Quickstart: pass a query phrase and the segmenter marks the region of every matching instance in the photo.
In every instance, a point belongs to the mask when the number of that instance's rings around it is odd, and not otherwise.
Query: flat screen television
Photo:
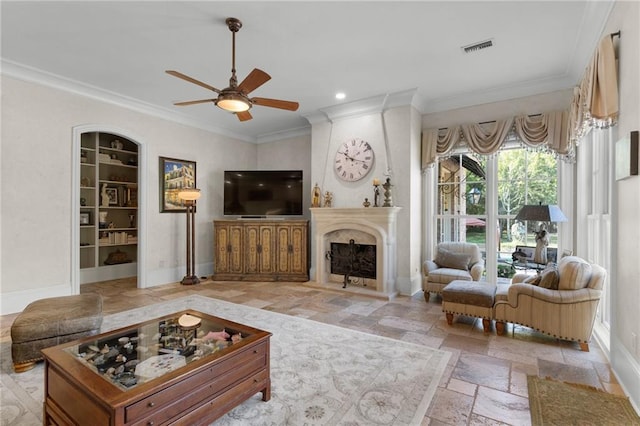
[[[224,171],[224,215],[229,215],[249,217],[280,216],[303,215],[303,175],[302,170],[262,170],[254,171],[244,170],[242,171]]]

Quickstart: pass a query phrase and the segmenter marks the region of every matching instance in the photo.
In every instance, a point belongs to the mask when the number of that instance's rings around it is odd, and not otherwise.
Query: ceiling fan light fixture
[[[247,111],[251,108],[251,104],[249,100],[244,96],[240,94],[236,93],[221,93],[215,103],[219,107],[224,110],[231,112],[242,112]]]

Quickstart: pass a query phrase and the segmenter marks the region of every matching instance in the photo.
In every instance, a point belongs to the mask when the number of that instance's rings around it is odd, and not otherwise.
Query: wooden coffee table
[[[187,309],[177,313],[42,350],[45,360],[45,386],[44,425],[145,425],[176,424],[193,425],[208,424],[260,391],[264,402],[270,400],[270,339],[271,333]]]

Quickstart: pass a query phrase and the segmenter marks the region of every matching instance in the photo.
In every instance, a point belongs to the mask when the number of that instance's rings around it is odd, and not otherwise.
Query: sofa
[[[479,281],[484,271],[485,263],[478,245],[476,244],[464,242],[442,242],[437,245],[435,259],[424,261],[423,268],[423,277],[422,282],[425,300],[428,301],[431,293],[440,294],[446,285],[455,280]]]
[[[505,323],[519,324],[560,339],[578,342],[582,351],[588,351],[598,305],[607,274],[605,269],[576,256],[566,256],[561,259],[556,268],[552,265],[537,275],[517,274],[512,278],[512,283],[503,294],[497,294],[494,306],[494,318],[498,335],[504,334]]]

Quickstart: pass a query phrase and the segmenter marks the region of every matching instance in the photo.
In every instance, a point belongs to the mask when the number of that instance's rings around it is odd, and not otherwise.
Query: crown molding
[[[270,133],[262,134],[258,136],[256,142],[257,144],[268,143],[303,136],[311,135],[311,125],[302,127],[275,132]]]
[[[333,121],[376,113],[380,113],[390,108],[406,106],[411,106],[418,108],[416,101],[417,88],[386,94],[379,95],[346,103],[331,106],[319,109],[319,111],[303,116],[312,124],[327,121]]]
[[[328,122],[330,121],[329,118],[326,113],[325,113],[321,111],[317,111],[315,112],[310,113],[306,114],[303,114],[303,117],[308,120],[311,125]]]
[[[256,138],[232,132],[223,128],[206,124],[182,115],[168,109],[163,108],[126,96],[54,74],[50,73],[28,66],[4,59],[0,59],[0,74],[6,76],[20,80],[37,84],[107,103],[113,105],[181,124],[247,142],[256,143]]]

